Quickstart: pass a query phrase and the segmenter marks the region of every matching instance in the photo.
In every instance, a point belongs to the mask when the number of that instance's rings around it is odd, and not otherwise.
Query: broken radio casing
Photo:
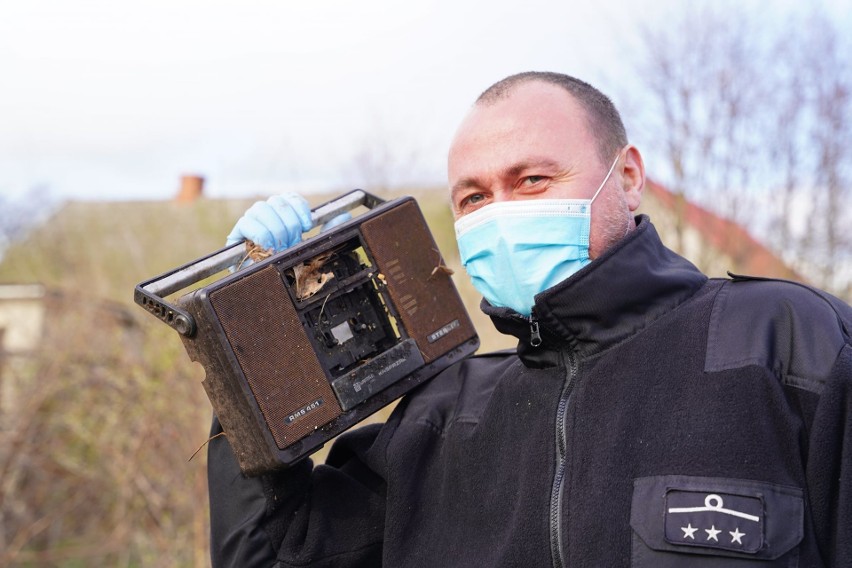
[[[325,442],[384,407],[455,362],[473,353],[479,346],[478,337],[415,199],[408,197],[384,201],[358,189],[312,211],[316,225],[360,205],[368,210],[340,225],[184,294],[174,304],[165,297],[202,281],[245,258],[247,243],[230,246],[136,286],[135,301],[178,331],[191,358],[205,368],[204,387],[245,475],[255,475],[290,465],[321,447]]]

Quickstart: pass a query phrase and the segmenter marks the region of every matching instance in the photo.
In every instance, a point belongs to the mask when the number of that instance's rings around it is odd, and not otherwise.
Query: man
[[[591,566],[595,567],[852,566],[852,372],[852,309],[825,293],[792,283],[737,277],[732,280],[709,280],[692,265],[663,246],[647,216],[634,217],[645,182],[640,151],[628,144],[617,112],[604,95],[579,80],[551,73],[527,73],[505,79],[484,92],[462,124],[449,151],[449,177],[461,256],[497,329],[518,337],[518,352],[475,356],[451,367],[404,399],[385,425],[361,428],[338,438],[325,465],[300,464],[284,472],[255,479],[242,478],[225,438],[212,440],[209,455],[213,560],[215,566]],[[287,247],[307,206],[291,196],[257,206],[238,222],[231,239],[257,237]]]

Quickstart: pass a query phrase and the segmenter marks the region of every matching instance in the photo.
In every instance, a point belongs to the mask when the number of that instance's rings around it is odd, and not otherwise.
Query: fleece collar
[[[500,332],[516,336],[519,340],[519,355],[531,366],[549,366],[557,360],[554,353],[568,348],[581,358],[595,354],[633,335],[693,295],[708,279],[695,266],[663,245],[656,230],[646,215],[637,217],[637,228],[599,257],[567,279],[536,296],[532,319],[538,321],[543,344],[535,348],[530,345],[531,321],[510,309],[493,307],[484,299],[481,306]]]

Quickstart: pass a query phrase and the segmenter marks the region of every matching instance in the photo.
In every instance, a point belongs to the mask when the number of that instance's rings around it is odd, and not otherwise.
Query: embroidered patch
[[[682,566],[686,563],[664,563],[662,558],[669,553],[755,560],[773,560],[789,554],[794,555],[793,548],[801,542],[804,534],[804,505],[803,491],[796,487],[745,479],[675,475],[661,475],[634,479],[630,524],[633,531],[633,557],[645,559],[638,566]]]
[[[680,545],[689,545],[749,553],[754,553],[762,548],[764,540],[764,508],[762,500],[756,496],[748,496],[725,493],[715,493],[671,490],[666,493],[665,522],[665,537],[668,542]]]

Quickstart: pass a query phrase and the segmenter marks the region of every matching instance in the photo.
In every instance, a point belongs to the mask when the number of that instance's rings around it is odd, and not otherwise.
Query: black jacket
[[[499,330],[519,337],[519,352],[476,356],[453,366],[404,399],[385,425],[360,428],[337,439],[325,465],[300,464],[286,472],[255,479],[242,478],[225,438],[212,440],[209,453],[213,566],[486,566],[645,567],[852,566],[852,309],[827,294],[793,283],[746,278],[708,279],[691,264],[664,247],[646,217],[635,232],[577,274],[537,297],[532,320],[483,304]],[[531,347],[531,335],[537,326],[543,344]]]

